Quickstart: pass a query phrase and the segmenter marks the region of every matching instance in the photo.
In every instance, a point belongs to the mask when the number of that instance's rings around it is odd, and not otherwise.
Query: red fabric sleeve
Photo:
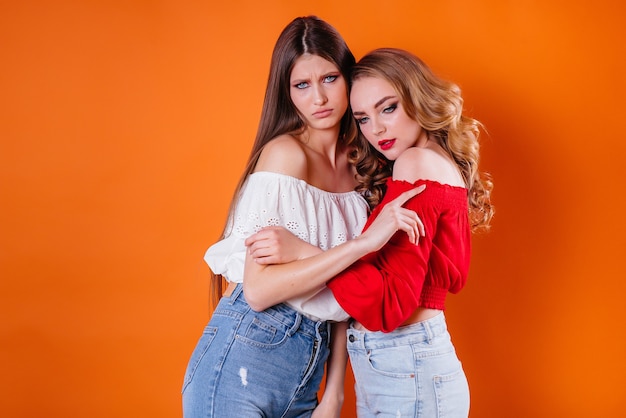
[[[428,269],[428,262],[433,243],[432,238],[437,228],[438,211],[429,198],[430,191],[428,186],[425,191],[410,200],[403,206],[415,210],[424,224],[426,235],[420,238],[418,245],[411,244],[407,235],[404,231],[398,231],[380,251],[368,255],[334,278],[327,284],[344,310],[369,330],[376,331],[390,332],[403,323],[419,305],[421,292]],[[400,190],[388,188],[385,201],[391,200],[403,191],[416,186],[407,184]],[[376,215],[384,203],[381,204],[372,216]]]

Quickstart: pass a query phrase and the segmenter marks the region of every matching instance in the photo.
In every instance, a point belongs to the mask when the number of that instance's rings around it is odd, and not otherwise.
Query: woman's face
[[[409,117],[403,107],[399,96],[391,84],[382,78],[374,77],[361,77],[354,81],[350,95],[350,102],[353,114],[362,133],[372,146],[389,160],[395,160],[407,149],[415,146],[420,136],[426,134],[418,122]]]
[[[337,67],[331,62],[316,55],[305,54],[297,59],[290,75],[290,91],[291,99],[310,129],[335,129],[339,127],[340,122],[348,107],[347,83]]]

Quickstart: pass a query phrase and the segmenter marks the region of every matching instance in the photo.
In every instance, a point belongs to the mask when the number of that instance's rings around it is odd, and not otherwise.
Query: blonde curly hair
[[[468,191],[469,215],[472,231],[488,230],[494,213],[490,197],[493,186],[489,174],[479,172],[479,143],[478,139],[482,124],[473,118],[463,115],[463,101],[460,88],[455,84],[437,77],[421,59],[407,51],[393,48],[380,48],[367,54],[354,66],[352,74],[352,82],[360,78],[373,77],[385,80],[391,84],[399,96],[407,115],[419,123],[422,128],[428,132],[430,139],[437,141],[454,160],[459,167]],[[372,208],[380,202],[385,191],[385,181],[392,174],[393,162],[386,159],[372,147],[360,132],[357,147],[351,158],[356,167],[359,184],[357,190],[364,194]]]

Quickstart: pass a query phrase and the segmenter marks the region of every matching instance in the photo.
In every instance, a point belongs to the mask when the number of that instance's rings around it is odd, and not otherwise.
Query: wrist
[[[341,407],[344,402],[344,394],[343,390],[341,391],[325,391],[320,401],[328,405],[335,407]]]
[[[323,250],[316,246],[310,245],[309,245],[302,251],[301,252],[298,258],[298,260],[306,259],[307,258],[312,257],[323,252]]]
[[[368,238],[368,234],[361,234],[361,235],[352,240],[348,241],[352,246],[352,250],[351,251],[355,253],[359,258],[377,250],[376,248],[373,248],[373,245]]]
[[[330,400],[336,400],[343,403],[344,397],[344,386],[339,384],[341,382],[336,382],[336,384],[331,383],[327,382],[325,389],[324,388],[323,398],[326,398]]]

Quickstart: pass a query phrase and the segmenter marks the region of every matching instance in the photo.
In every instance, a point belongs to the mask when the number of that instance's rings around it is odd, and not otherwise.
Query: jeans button
[[[349,338],[348,338],[351,343],[352,343],[356,340],[355,339],[354,335],[350,335]]]

